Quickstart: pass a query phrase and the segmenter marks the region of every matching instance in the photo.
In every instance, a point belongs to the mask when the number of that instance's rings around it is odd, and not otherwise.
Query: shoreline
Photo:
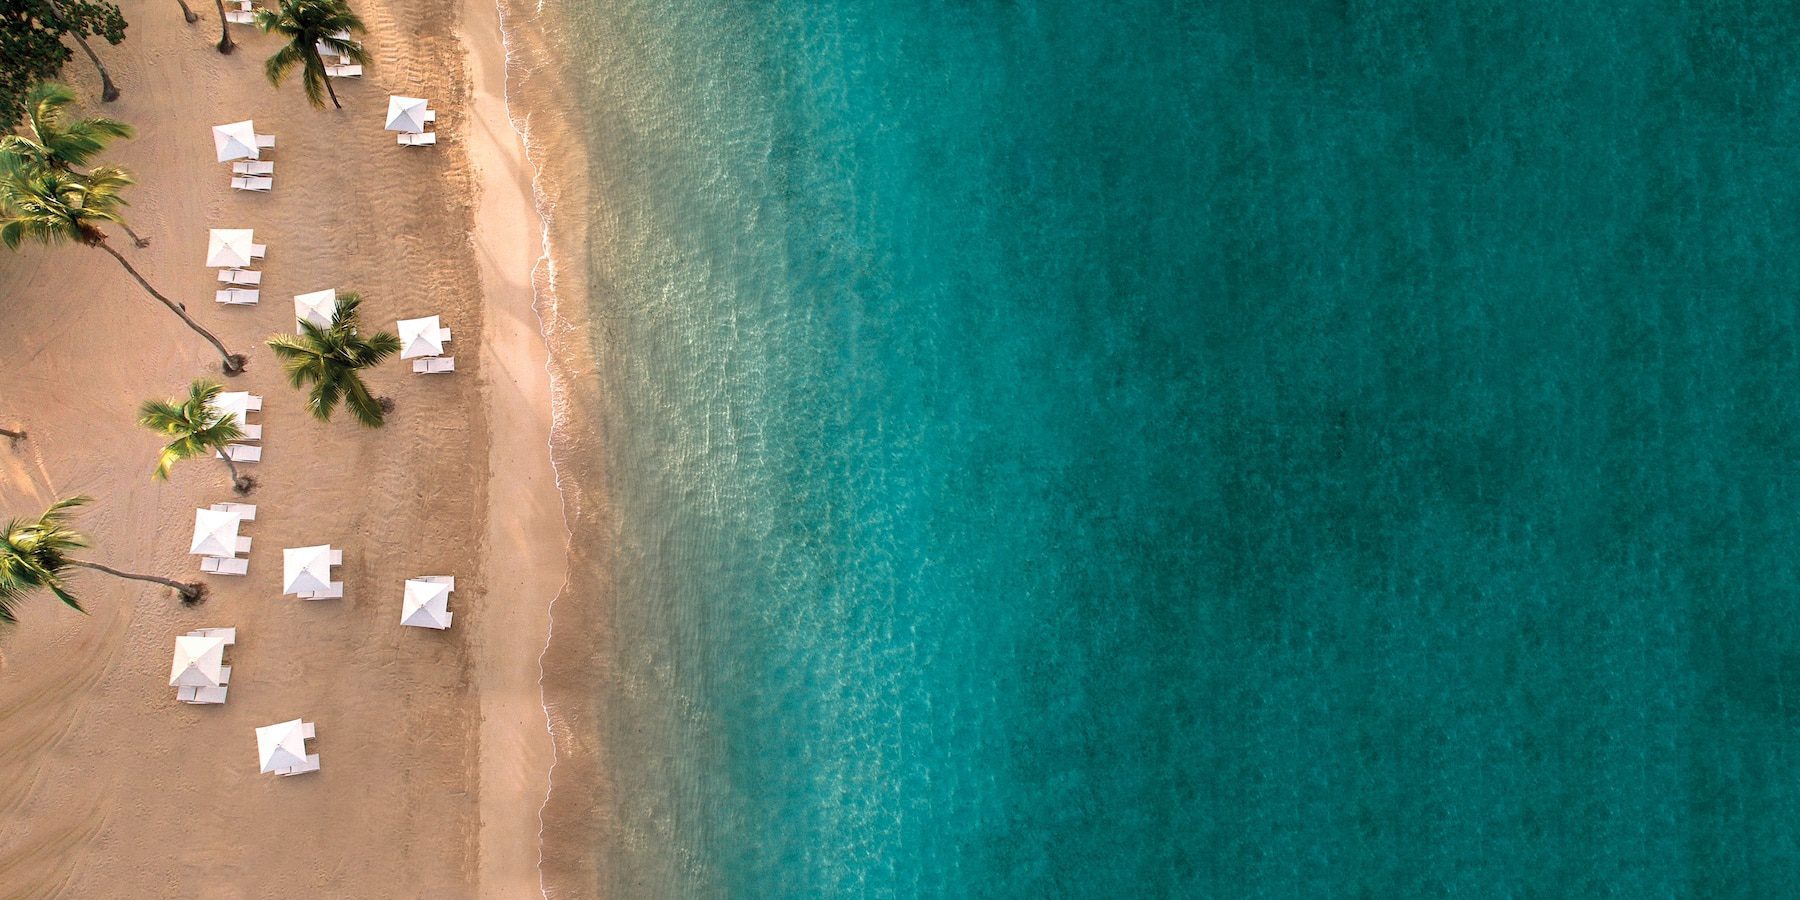
[[[553,785],[556,740],[544,698],[542,659],[554,631],[552,609],[567,583],[569,540],[562,493],[551,455],[553,414],[547,339],[539,311],[538,265],[549,261],[547,223],[537,205],[525,138],[515,127],[507,89],[511,77],[500,10],[492,0],[462,0],[460,38],[468,55],[472,121],[467,148],[480,185],[472,239],[479,265],[486,324],[483,333],[484,396],[490,432],[487,526],[481,546],[484,571],[508,571],[517,596],[533,598],[523,615],[486,616],[481,623],[477,668],[481,706],[478,885],[481,896],[510,897],[532,889],[545,893],[542,865],[543,810]],[[537,222],[537,241],[516,225]],[[535,653],[497,652],[522,650],[535,645]],[[490,573],[490,590],[501,586]]]

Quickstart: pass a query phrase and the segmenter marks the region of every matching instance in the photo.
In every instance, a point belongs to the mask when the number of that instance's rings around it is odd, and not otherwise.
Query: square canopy
[[[390,95],[390,101],[387,117],[386,130],[408,133],[423,133],[425,129],[424,115],[428,103],[426,99]]]
[[[426,357],[442,355],[443,347],[439,315],[432,315],[427,317],[397,321],[397,328],[402,349],[400,358]]]
[[[337,293],[334,288],[295,296],[296,333],[304,333],[297,323],[301,321],[309,322],[320,328],[329,328],[337,308]]]
[[[242,159],[256,159],[261,156],[256,144],[253,120],[242,121],[213,127],[212,131],[218,162],[226,162]]]
[[[246,391],[233,391],[217,394],[209,404],[210,408],[234,420],[240,428],[247,424],[247,414],[249,410],[250,394]]]
[[[304,764],[306,760],[303,725],[302,719],[294,719],[286,722],[260,727],[255,730],[262,773],[268,773]]]
[[[194,531],[190,549],[191,553],[203,556],[221,558],[232,558],[237,554],[238,531],[241,518],[239,513],[231,511],[220,511],[202,508],[197,510]]]
[[[331,548],[328,544],[305,547],[284,549],[283,582],[283,592],[297,594],[302,592],[325,591],[330,590],[331,572]]]
[[[210,229],[206,265],[215,268],[241,268],[252,264],[251,248],[253,241],[253,229]]]
[[[401,621],[403,625],[441,629],[449,627],[450,617],[447,608],[450,584],[414,579],[407,579],[404,587],[402,617]]]
[[[222,657],[225,641],[223,636],[205,636],[185,635],[177,638],[169,685],[173,686],[220,687],[222,674]]]

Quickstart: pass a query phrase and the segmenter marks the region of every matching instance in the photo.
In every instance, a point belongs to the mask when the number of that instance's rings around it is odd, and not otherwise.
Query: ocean
[[[569,0],[554,6],[592,191],[588,228],[586,296],[561,300],[591,326],[589,395],[603,412],[561,462],[564,477],[605,488],[607,521],[577,529],[586,556],[566,603],[603,603],[613,624],[593,688],[609,786],[596,797],[595,889],[609,896],[1021,897],[1782,896],[1800,874],[1800,712],[1784,702],[1789,675],[1800,686],[1800,444],[1788,415],[1800,402],[1794,285],[1800,282],[1800,19],[1791,3],[1306,2],[1299,3]]]

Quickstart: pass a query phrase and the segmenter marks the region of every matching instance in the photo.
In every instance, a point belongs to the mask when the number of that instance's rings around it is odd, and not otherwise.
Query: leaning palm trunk
[[[219,15],[221,30],[221,37],[216,47],[221,54],[230,54],[233,50],[235,45],[229,33],[228,22],[222,0],[215,0]]]
[[[133,241],[134,245],[139,248],[150,246],[150,240],[139,235],[122,221],[118,223]]]
[[[0,434],[14,441],[21,440],[26,437],[26,433],[22,426],[17,429],[12,429],[0,428]]]
[[[113,256],[132,276],[142,288],[180,317],[188,326],[214,346],[223,359],[223,370],[228,375],[235,375],[244,371],[245,359],[241,354],[231,354],[218,338],[188,315],[182,306],[171,301],[160,293],[115,249],[102,238],[98,238],[93,244]]]
[[[315,47],[309,53],[309,58],[305,64],[309,67],[316,67],[322,78],[328,94],[335,108],[342,109],[341,104],[336,96],[331,77],[326,73],[326,68]]]
[[[249,494],[255,485],[254,480],[241,475],[232,458],[223,451],[219,451],[219,457],[226,465],[231,475],[234,492],[241,494]]]
[[[203,585],[180,582],[158,576],[132,573],[119,570],[97,563],[69,558],[65,561],[70,565],[102,572],[120,578],[161,584],[177,591],[186,600],[196,600],[201,596]]]
[[[198,17],[187,4],[184,0],[177,0],[183,12],[185,22],[191,24],[198,21]]]
[[[88,56],[99,72],[102,79],[102,99],[106,102],[111,102],[117,99],[121,92],[112,81],[108,72],[82,35],[75,31],[68,32]]]

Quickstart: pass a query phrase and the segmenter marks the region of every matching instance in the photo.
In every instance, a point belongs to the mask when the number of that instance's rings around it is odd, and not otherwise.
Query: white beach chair
[[[186,703],[199,705],[222,704],[227,700],[228,688],[222,685],[217,687],[203,686],[183,686],[178,689],[178,701]]]
[[[340,549],[332,549],[330,556],[330,560],[329,564],[332,566],[338,566],[342,565],[343,559],[343,551]]]
[[[248,559],[242,558],[232,558],[224,559],[212,557],[204,557],[201,563],[201,571],[208,574],[229,575],[238,576],[247,575]]]
[[[303,599],[341,599],[344,594],[344,586],[342,581],[328,582],[328,588],[324,590],[307,592],[301,595]]]
[[[222,269],[218,271],[217,280],[223,283],[237,285],[259,285],[262,272],[244,269]]]
[[[452,333],[450,328],[446,327],[441,327],[439,331],[439,340],[443,343],[448,343],[452,341]]]
[[[235,443],[227,445],[227,451],[233,461],[240,462],[259,462],[261,457],[261,448],[257,446]],[[219,452],[215,450],[215,457],[219,456]]]
[[[455,591],[455,580],[454,576],[419,576],[415,580],[448,585],[450,590]]]
[[[259,301],[259,291],[252,289],[243,289],[229,288],[215,291],[215,299],[218,303],[230,305],[256,305]]]
[[[421,123],[427,123],[435,121],[437,117],[437,110],[425,109],[420,117]]]
[[[258,424],[243,424],[240,429],[243,435],[243,440],[256,441],[260,441],[262,434],[262,425]]]
[[[256,146],[260,149],[273,149],[276,145],[276,139],[274,135],[256,134],[255,139]]]
[[[258,395],[247,395],[246,409],[253,411],[260,411],[262,408],[263,398]]]
[[[253,539],[248,536],[240,536],[237,538],[236,549],[237,554],[246,554],[250,552]]]
[[[230,680],[231,670],[230,666],[220,665],[220,673],[219,682],[222,686],[228,684]]]
[[[237,162],[233,164],[233,173],[239,175],[249,175],[266,176],[274,174],[275,168],[275,162],[256,160]]]
[[[262,259],[266,257],[267,248],[267,244],[252,244],[250,250],[250,255],[252,259]]]
[[[223,503],[209,505],[209,510],[221,512],[232,512],[238,514],[243,521],[255,521],[257,507],[252,504]]]
[[[428,357],[415,359],[413,363],[413,371],[417,374],[434,374],[455,372],[455,366],[454,357]]]
[[[235,627],[221,627],[219,628],[204,628],[188,633],[189,636],[207,637],[214,636],[221,637],[225,645],[235,645]]]
[[[272,192],[272,178],[264,176],[236,176],[231,179],[231,187],[238,190],[257,192]]]
[[[363,73],[363,66],[352,63],[326,66],[326,73],[328,77],[347,78],[354,78],[361,77]]]
[[[421,146],[434,145],[437,141],[437,136],[435,132],[427,132],[416,134],[401,134],[397,136],[397,143],[402,146]]]
[[[254,24],[254,16],[253,12],[241,10],[235,10],[225,12],[226,21],[233,24],[250,25]]]
[[[289,776],[318,771],[320,767],[318,754],[309,754],[304,764],[291,767],[279,773],[283,776]]]

